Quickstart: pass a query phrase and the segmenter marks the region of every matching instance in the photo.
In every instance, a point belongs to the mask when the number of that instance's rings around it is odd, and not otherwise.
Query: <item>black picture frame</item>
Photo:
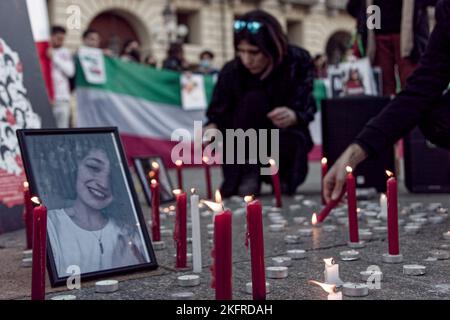
[[[62,275],[61,263],[57,265],[54,258],[59,254],[58,262],[64,260],[62,253],[54,251],[64,245],[62,238],[55,236],[69,233],[56,232],[57,228],[52,226],[62,226],[76,228],[69,223],[65,225],[60,221],[73,221],[68,214],[60,215],[63,210],[72,210],[75,206],[69,209],[65,206],[61,208],[58,200],[70,201],[74,204],[87,193],[88,199],[101,204],[108,195],[111,200],[107,207],[95,210],[109,210],[110,217],[100,231],[107,230],[105,238],[112,235],[117,242],[107,240],[102,244],[101,238],[90,240],[93,244],[98,240],[100,254],[100,265],[107,261],[113,264],[118,260],[114,259],[118,245],[112,249],[108,247],[114,243],[123,245],[120,252],[123,265],[106,267],[99,270],[91,270],[84,272],[81,268],[81,280],[83,281],[140,271],[157,269],[158,266],[145,220],[138,199],[129,170],[117,127],[106,127],[104,128],[43,129],[18,130],[17,134],[25,170],[32,194],[38,196],[47,207],[46,200],[50,205],[48,209],[47,255],[47,266],[52,287],[64,285],[71,274]],[[109,190],[102,194],[93,193],[91,182],[96,183],[94,177],[100,172],[98,168],[92,169],[87,162],[93,159],[92,153],[97,151],[101,147],[100,151],[107,160],[106,171]],[[77,196],[75,200],[58,197],[48,192],[53,186],[51,181],[59,182],[70,189],[70,176],[75,176],[75,187],[70,191]],[[59,174],[39,169],[38,162],[45,167],[51,166],[74,173]],[[91,179],[85,185],[79,182],[81,169],[93,175],[85,175],[86,179]],[[72,265],[86,262],[80,248],[79,257],[79,262],[75,261]],[[126,217],[123,213],[128,208],[123,206],[127,206],[133,212]],[[125,257],[138,260],[138,262],[129,264]],[[103,245],[105,249],[105,256],[111,254],[110,259],[103,258]],[[96,232],[83,229],[78,225],[79,229],[86,232]],[[57,224],[52,224],[53,219],[59,219]],[[87,154],[81,159],[83,150]],[[78,190],[80,184],[81,190],[82,196]],[[47,156],[44,150],[49,150]],[[73,157],[66,157],[67,153]],[[79,168],[83,161],[83,168]],[[140,242],[134,241],[138,238]],[[51,173],[51,177],[46,173]]]
[[[173,193],[174,188],[172,184],[171,179],[168,173],[163,160],[162,156],[150,156],[148,157],[134,157],[133,160],[135,171],[144,192],[145,199],[149,207],[151,207],[151,193],[150,188],[147,177],[149,171],[153,162],[157,162],[159,165],[159,175],[160,177],[159,182],[161,187],[160,198],[160,203],[167,203],[175,201],[175,197]]]

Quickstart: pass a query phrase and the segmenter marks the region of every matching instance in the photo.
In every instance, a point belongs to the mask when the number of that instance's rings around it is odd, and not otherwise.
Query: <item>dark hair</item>
[[[89,28],[88,30],[87,28],[87,30],[83,32],[82,37],[84,39],[85,39],[91,34],[95,34],[93,33],[99,34],[99,32],[97,30]]]
[[[246,28],[239,32],[234,32],[234,44],[236,52],[239,44],[244,40],[248,41],[249,43],[258,47],[271,61],[274,68],[279,65],[287,54],[288,42],[286,35],[284,33],[280,24],[276,18],[270,14],[262,10],[255,10],[247,13],[239,19],[240,21],[251,22],[258,22],[262,24],[261,29],[256,32],[251,32]]]
[[[174,43],[171,43],[167,52],[167,56],[170,57],[177,57],[183,53],[183,46],[181,43],[177,42],[172,42]]]
[[[205,55],[206,55],[210,57],[210,59],[214,59],[215,56],[213,52],[208,50],[205,50],[201,52],[199,56],[201,60]]]
[[[57,25],[53,26],[52,25],[51,31],[51,35],[60,34],[58,33],[66,34],[66,29],[64,27]]]

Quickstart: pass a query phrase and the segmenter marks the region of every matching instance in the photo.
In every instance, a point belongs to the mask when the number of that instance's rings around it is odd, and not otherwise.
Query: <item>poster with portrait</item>
[[[48,210],[48,249],[49,271],[52,285],[64,284],[74,266],[80,270],[82,280],[131,271],[156,268],[157,264],[140,206],[134,188],[118,133],[117,128],[93,128],[85,129],[19,130],[18,134],[25,167],[31,190],[39,197]]]
[[[181,90],[182,106],[184,110],[206,110],[208,104],[206,96],[205,86],[204,79],[203,75],[195,74],[188,72],[186,72],[181,75],[180,79],[181,85]]]
[[[138,157],[133,159],[134,165],[135,170],[144,193],[147,204],[151,207],[151,197],[150,184],[149,174],[153,171],[152,163],[158,163],[160,190],[160,202],[165,203],[170,202],[175,200],[173,193],[174,187],[173,189],[172,183],[162,159],[162,157],[154,156],[156,157]]]
[[[336,66],[334,65],[328,67],[328,79],[330,83],[331,95],[332,98],[353,96],[361,96],[365,95],[372,96],[377,96],[378,92],[372,67],[368,58],[361,59],[342,63]]]
[[[25,0],[17,0],[15,1],[0,1],[0,233],[16,230],[24,226],[22,219],[23,207],[23,184],[25,176],[16,135],[18,129],[47,127],[52,128],[55,124],[43,79],[29,20]]]

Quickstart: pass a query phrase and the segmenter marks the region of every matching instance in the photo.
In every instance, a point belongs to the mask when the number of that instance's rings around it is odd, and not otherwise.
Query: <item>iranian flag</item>
[[[33,35],[36,46],[44,80],[46,85],[47,91],[50,101],[53,101],[54,95],[53,83],[51,73],[51,60],[47,57],[47,52],[50,46],[50,28],[47,4],[47,0],[27,0],[27,7]]]
[[[169,167],[173,166],[170,156],[172,149],[178,142],[170,139],[175,129],[183,129],[188,131],[192,138],[194,134],[194,121],[205,121],[205,108],[212,94],[214,83],[213,77],[207,76],[200,76],[202,81],[201,87],[204,97],[203,105],[198,108],[186,108],[186,103],[182,104],[182,77],[181,73],[164,70],[158,70],[137,64],[125,62],[118,59],[96,54],[92,49],[84,48],[81,51],[90,50],[88,54],[79,54],[76,85],[78,112],[77,118],[79,127],[98,127],[113,126],[118,127],[128,158],[159,155],[163,157],[165,164]]]

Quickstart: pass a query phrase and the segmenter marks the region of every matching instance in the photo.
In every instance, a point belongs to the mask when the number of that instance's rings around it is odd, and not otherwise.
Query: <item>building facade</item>
[[[169,39],[179,36],[183,38],[186,58],[191,63],[197,62],[199,53],[207,48],[216,54],[215,62],[218,67],[233,57],[233,21],[247,11],[258,8],[268,11],[278,18],[288,35],[290,42],[304,47],[313,54],[323,53],[332,35],[345,33],[349,35],[353,32],[355,24],[352,18],[344,12],[346,0],[94,0],[48,0],[49,15],[51,24],[58,24],[66,27],[68,31],[66,45],[74,51],[80,44],[83,31],[90,27],[94,28],[100,32],[104,41],[103,46],[118,51],[126,39],[137,39],[141,44],[145,55],[152,53],[159,62],[165,57]]]

